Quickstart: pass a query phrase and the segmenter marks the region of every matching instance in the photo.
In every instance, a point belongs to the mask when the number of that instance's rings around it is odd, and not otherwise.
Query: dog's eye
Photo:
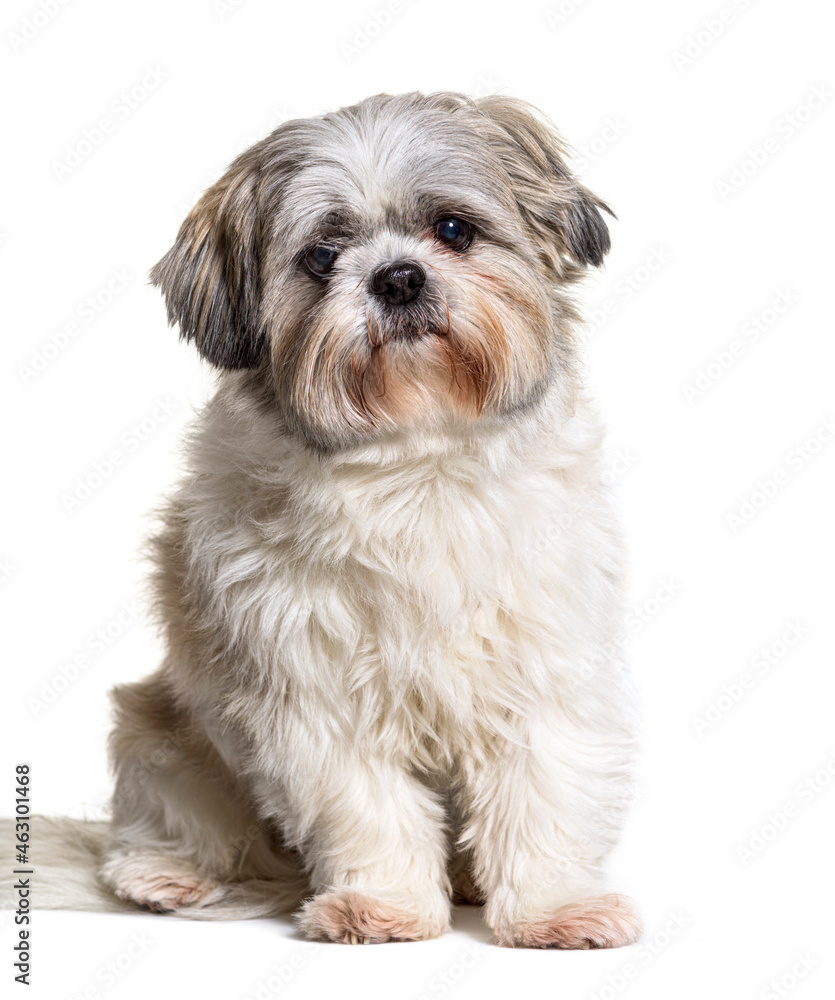
[[[338,251],[336,247],[328,244],[319,244],[308,251],[305,257],[305,263],[309,270],[316,276],[323,276],[329,273],[338,255]]]
[[[436,225],[435,233],[436,238],[454,250],[465,250],[471,240],[471,228],[465,221],[452,217],[440,220]]]

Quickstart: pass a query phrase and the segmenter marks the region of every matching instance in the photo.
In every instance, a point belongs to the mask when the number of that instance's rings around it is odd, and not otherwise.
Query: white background
[[[109,789],[105,752],[110,686],[151,672],[161,647],[134,605],[142,600],[141,544],[153,509],[177,475],[178,442],[191,413],[211,389],[212,374],[167,326],[162,301],[145,274],[171,243],[183,214],[236,153],[286,118],[322,112],[380,91],[449,89],[516,94],[542,106],[575,146],[583,177],[618,213],[608,265],[586,288],[592,380],[607,416],[633,558],[631,660],[644,691],[647,735],[640,794],[612,867],[618,885],[639,900],[648,927],[644,944],[613,952],[513,952],[490,946],[477,909],[458,910],[456,929],[440,941],[358,949],[305,945],[286,921],[207,925],[154,917],[36,913],[31,997],[188,996],[229,999],[260,996],[600,998],[833,996],[833,781],[833,431],[832,182],[835,85],[830,4],[802,0],[507,3],[404,0],[382,28],[384,2],[213,4],[213,0],[68,0],[48,19],[30,0],[3,5],[3,175],[0,258],[4,289],[2,593],[4,625],[0,814],[12,812],[13,763],[30,762],[37,811],[100,817]],[[78,505],[65,501],[116,450],[121,463]],[[1,988],[13,991],[10,920],[2,928]],[[105,116],[114,128],[89,147],[85,140]],[[83,653],[87,659],[70,684],[59,672]],[[150,942],[131,959],[125,957],[135,933]],[[779,641],[792,624],[802,637],[788,650]],[[114,960],[124,968],[113,983],[105,970]]]

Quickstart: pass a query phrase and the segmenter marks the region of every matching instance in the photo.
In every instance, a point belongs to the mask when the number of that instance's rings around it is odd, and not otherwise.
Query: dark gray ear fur
[[[552,247],[581,267],[589,265],[599,266],[610,247],[610,235],[600,210],[615,216],[604,202],[578,182],[566,164],[567,146],[555,128],[526,102],[505,96],[494,95],[477,100],[476,105],[502,132],[498,151],[511,178],[518,205],[530,229],[540,245]]]
[[[170,323],[179,325],[181,337],[194,342],[201,354],[216,366],[229,369],[258,367],[265,352],[266,337],[259,323],[259,257],[258,166],[247,153],[235,161],[224,176],[204,194],[182,224],[174,245],[151,271],[151,282],[160,288],[165,298]]]

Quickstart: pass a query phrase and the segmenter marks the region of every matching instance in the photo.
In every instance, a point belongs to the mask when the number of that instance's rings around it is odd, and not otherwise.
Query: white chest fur
[[[411,719],[453,715],[461,725],[476,703],[492,702],[498,714],[583,677],[614,624],[604,609],[616,607],[619,565],[608,503],[596,473],[599,432],[586,412],[556,427],[557,415],[545,407],[511,427],[455,437],[426,434],[405,444],[379,445],[336,459],[312,455],[285,439],[275,439],[256,421],[235,419],[221,397],[211,406],[206,435],[198,439],[192,457],[197,472],[182,490],[190,571],[208,597],[204,614],[222,627],[231,671],[273,679],[270,686],[311,692],[343,713],[349,702],[362,714],[392,718],[392,706],[401,706]],[[235,650],[246,649],[249,671],[239,671]]]

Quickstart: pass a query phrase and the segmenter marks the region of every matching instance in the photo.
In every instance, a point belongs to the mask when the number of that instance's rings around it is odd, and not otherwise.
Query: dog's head
[[[527,405],[555,377],[571,387],[571,304],[564,291],[587,265],[599,265],[610,245],[600,200],[580,185],[566,165],[563,143],[553,129],[524,102],[500,96],[474,100],[453,93],[381,95],[320,118],[287,122],[235,160],[221,180],[206,192],[185,221],[172,248],[151,273],[166,298],[169,317],[209,361],[224,369],[256,369],[290,430],[325,451],[357,443],[373,435],[433,421],[470,421],[502,416]]]

